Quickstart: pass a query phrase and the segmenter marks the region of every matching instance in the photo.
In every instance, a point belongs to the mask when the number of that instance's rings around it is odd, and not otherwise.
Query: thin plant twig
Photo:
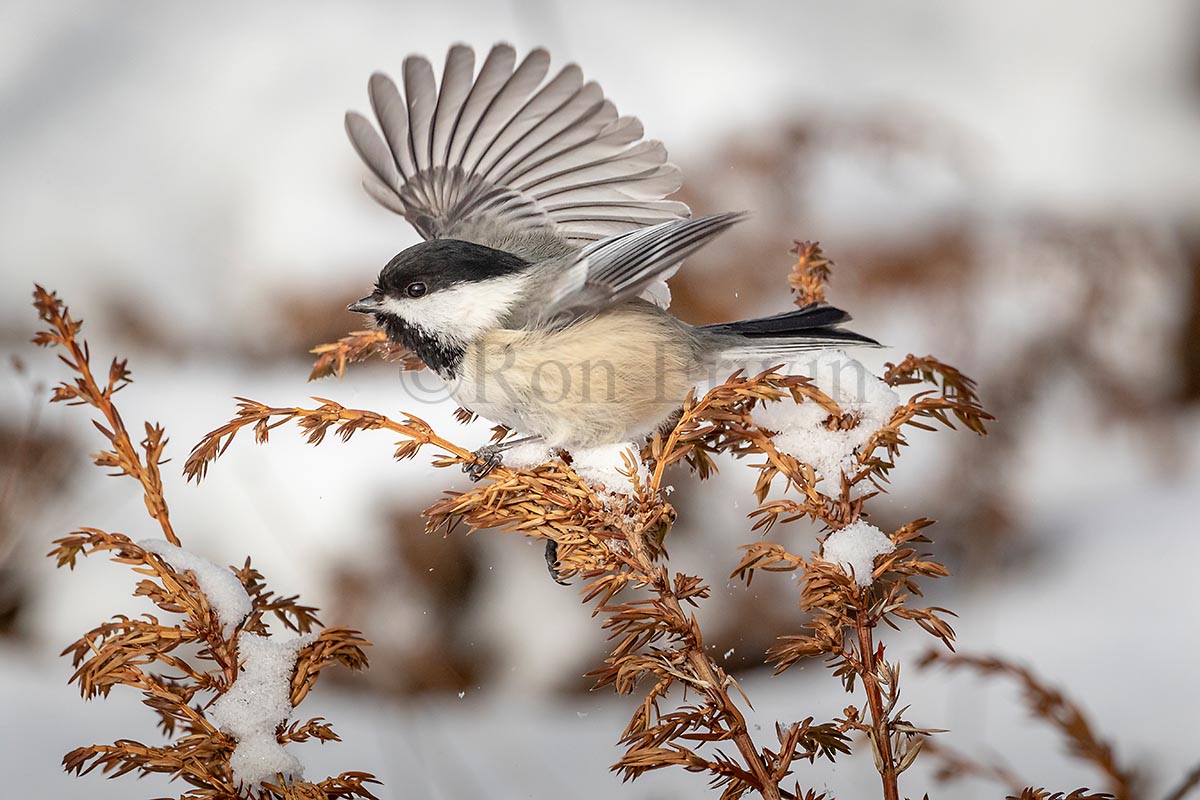
[[[304,700],[324,670],[338,663],[352,669],[365,669],[367,641],[356,631],[342,627],[321,628],[315,609],[299,604],[296,597],[276,597],[247,559],[242,567],[224,570],[187,553],[186,569],[164,554],[182,544],[170,520],[159,469],[167,441],[162,426],[146,424],[146,438],[135,448],[112,397],[131,382],[125,361],[113,359],[104,386],[95,379],[88,345],[79,336],[82,325],[55,295],[37,286],[33,302],[47,329],[36,334],[35,344],[61,349],[60,358],[75,375],[56,389],[51,401],[93,406],[105,420],[94,424],[112,447],[92,457],[97,465],[140,481],[148,515],[158,523],[167,542],[139,542],[123,534],[86,526],[56,540],[50,555],[60,567],[74,567],[79,558],[102,552],[139,575],[134,594],[148,599],[162,615],[117,616],[92,628],[62,652],[70,656],[74,672],[70,678],[85,699],[108,696],[116,686],[134,689],[154,714],[166,742],[151,745],[127,739],[79,747],[62,757],[65,770],[81,776],[98,769],[107,776],[163,774],[187,783],[186,800],[298,800],[375,798],[369,787],[378,782],[370,773],[355,771],[313,782],[280,773],[262,780],[242,780],[234,763],[242,740],[213,719],[212,705],[237,687],[246,659],[238,652],[241,636],[269,637],[265,619],[272,617],[290,631],[308,636],[295,644],[295,667],[283,690],[293,710]],[[323,742],[340,740],[329,723],[319,718],[279,725],[269,743],[277,748],[311,739]]]

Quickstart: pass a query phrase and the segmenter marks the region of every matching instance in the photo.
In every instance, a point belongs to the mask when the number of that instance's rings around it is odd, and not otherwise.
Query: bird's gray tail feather
[[[821,303],[814,303],[795,310],[771,316],[735,322],[702,326],[700,330],[718,337],[715,349],[723,359],[766,358],[842,346],[879,346],[877,340],[837,326],[852,319],[848,313],[835,307]]]

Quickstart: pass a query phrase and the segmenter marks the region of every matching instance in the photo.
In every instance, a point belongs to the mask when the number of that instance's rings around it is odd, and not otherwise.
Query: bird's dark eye
[[[426,284],[422,282],[412,282],[406,288],[406,292],[409,297],[416,298],[420,297],[426,294],[427,290]]]

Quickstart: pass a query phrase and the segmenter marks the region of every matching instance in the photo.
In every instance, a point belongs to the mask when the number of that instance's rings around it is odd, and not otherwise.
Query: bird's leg
[[[513,439],[485,446],[475,450],[472,454],[474,460],[463,464],[463,471],[469,474],[473,481],[478,481],[488,474],[494,468],[502,463],[504,452],[514,446],[540,440],[541,436],[529,436]]]
[[[556,583],[566,586],[570,584],[559,576],[558,569],[560,565],[558,558],[558,543],[553,539],[548,538],[546,542],[545,551],[545,558],[548,570],[552,578]]]
[[[464,463],[463,471],[469,474],[473,482],[481,479],[502,462],[503,453],[514,446],[541,440],[541,436],[528,436],[497,443],[480,448],[472,453],[474,461]],[[545,547],[545,559],[551,578],[560,585],[571,585],[559,577],[558,543],[552,539],[547,539]]]

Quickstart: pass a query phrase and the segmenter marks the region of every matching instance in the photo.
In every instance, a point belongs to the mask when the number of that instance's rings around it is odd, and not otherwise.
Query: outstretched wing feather
[[[449,164],[450,146],[462,107],[472,88],[475,58],[474,50],[464,45],[456,44],[448,51],[437,102],[432,133],[431,163],[435,169],[440,168],[444,171]],[[456,191],[458,184],[451,181],[441,181],[437,202],[442,207],[452,207],[457,200]]]
[[[531,94],[543,80],[549,69],[550,57],[545,50],[537,49],[530,52],[522,61],[492,100],[480,120],[471,142],[464,152],[461,162],[468,173],[485,175],[486,171],[481,169],[481,163],[525,104]]]
[[[431,65],[426,58],[411,56],[404,60],[403,73],[409,125],[411,133],[409,139],[410,151],[418,172],[428,171],[432,163],[432,131],[434,116],[438,100],[437,88]]]
[[[383,137],[360,115],[349,113],[345,124],[351,141],[372,174],[364,183],[374,199],[410,220],[426,238],[459,235],[511,239],[510,233],[536,228],[550,231],[576,246],[610,234],[687,216],[687,206],[664,198],[679,187],[679,170],[666,162],[666,151],[658,142],[641,142],[643,127],[634,117],[620,117],[597,84],[584,81],[578,66],[568,65],[543,84],[549,69],[549,55],[542,49],[531,51],[518,65],[514,48],[502,44],[492,48],[474,77],[475,53],[466,45],[455,45],[448,53],[439,89],[430,62],[418,56],[404,60],[403,94],[392,80],[377,72],[369,81],[369,97]]]
[[[599,86],[591,81],[577,86],[575,80],[564,81],[562,87],[563,93],[574,87],[567,96],[533,127],[528,134],[512,146],[489,172],[489,179],[497,183],[508,184],[528,168],[554,152],[552,148],[560,147],[564,137],[600,111],[605,100]],[[546,98],[546,106],[554,98]],[[541,108],[543,104],[539,102],[537,106]]]
[[[545,310],[545,318],[557,324],[564,324],[638,295],[693,252],[743,218],[744,213],[727,213],[686,220],[676,220],[605,239],[584,247],[577,261],[566,270],[558,291]]]
[[[407,106],[394,82],[388,76],[378,72],[372,75],[369,81],[368,90],[372,108],[391,152],[393,160],[400,173],[406,181],[416,175],[416,170],[409,141],[409,132]]]
[[[495,96],[506,83],[513,72],[516,58],[515,50],[509,45],[497,45],[488,54],[462,108],[452,139],[448,159],[448,165],[463,165],[465,152],[473,140],[480,122]]]
[[[495,139],[478,168],[479,173],[489,180],[497,182],[505,166],[519,160],[527,153],[545,144],[546,122],[579,92],[583,86],[582,71],[572,63],[561,70],[526,102]]]
[[[345,118],[346,129],[353,147],[374,176],[394,193],[398,192],[403,182],[397,170],[392,151],[366,118],[356,112],[348,112]]]

